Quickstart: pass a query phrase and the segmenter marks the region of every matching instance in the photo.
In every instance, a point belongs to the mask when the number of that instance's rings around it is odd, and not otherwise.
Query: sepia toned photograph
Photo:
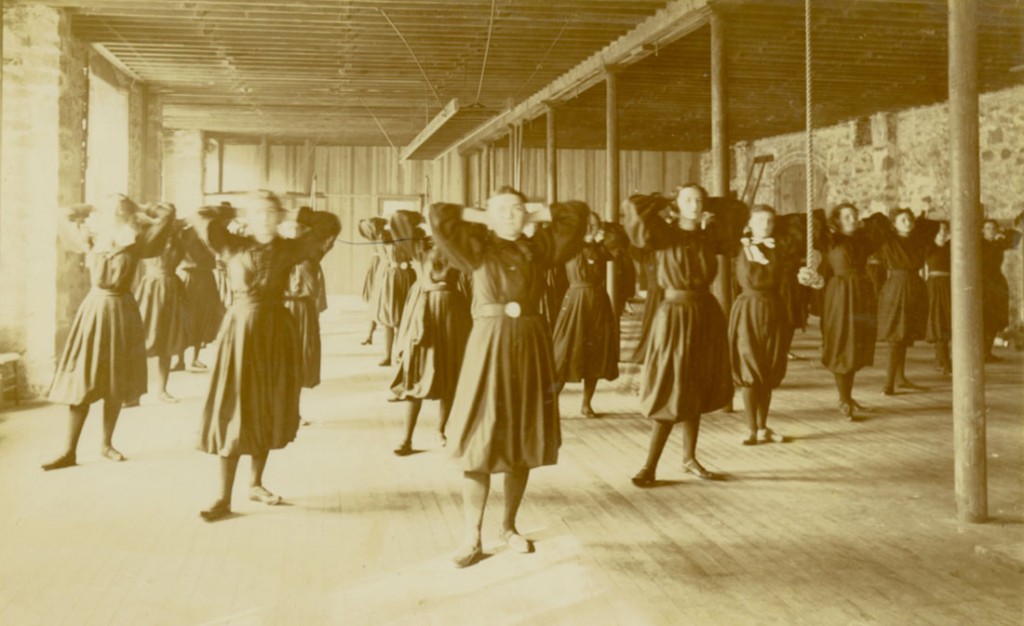
[[[1024,0],[2,0],[0,113],[0,626],[1024,626]]]

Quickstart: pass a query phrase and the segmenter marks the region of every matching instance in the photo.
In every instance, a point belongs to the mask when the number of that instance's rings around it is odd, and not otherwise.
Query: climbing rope
[[[806,258],[807,266],[811,268],[814,251],[813,228],[814,191],[814,164],[812,112],[812,58],[811,35],[811,8],[812,0],[805,0],[805,121],[806,183]]]

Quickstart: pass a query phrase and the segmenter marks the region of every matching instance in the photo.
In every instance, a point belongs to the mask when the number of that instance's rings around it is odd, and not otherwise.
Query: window
[[[128,121],[129,116],[128,93],[109,83],[91,70],[89,76],[85,196],[86,202],[95,203],[112,194],[119,193],[128,193],[129,153]]]

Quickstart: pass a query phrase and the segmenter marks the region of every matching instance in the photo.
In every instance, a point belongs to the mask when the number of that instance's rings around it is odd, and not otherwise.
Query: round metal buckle
[[[512,302],[505,303],[504,311],[506,316],[514,319],[519,318],[522,312],[521,307],[518,302]]]

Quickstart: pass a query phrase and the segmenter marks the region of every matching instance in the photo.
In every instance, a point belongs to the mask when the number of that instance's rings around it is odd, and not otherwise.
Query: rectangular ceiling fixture
[[[401,160],[433,160],[444,152],[452,145],[470,132],[495,116],[499,112],[477,104],[461,107],[457,99],[452,99],[444,108],[401,152]]]

